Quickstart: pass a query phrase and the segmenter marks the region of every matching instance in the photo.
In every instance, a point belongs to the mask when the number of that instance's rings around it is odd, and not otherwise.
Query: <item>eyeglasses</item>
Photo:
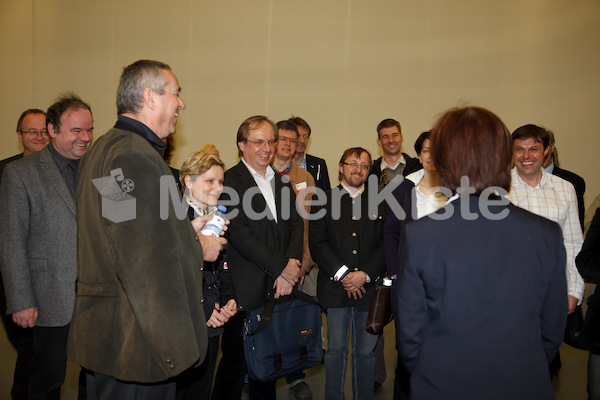
[[[369,170],[370,168],[370,166],[366,164],[358,164],[357,162],[353,162],[349,163],[344,162],[343,164],[349,166],[353,168],[357,168],[359,167],[364,170]]]
[[[259,140],[255,141],[249,140],[245,140],[248,142],[252,143],[256,146],[260,148],[265,146],[266,143],[269,147],[274,147],[275,143],[275,140],[267,140],[269,141]]]
[[[297,139],[281,136],[279,136],[278,139],[279,141],[284,142],[297,143],[298,140]]]
[[[27,131],[20,131],[20,133],[25,134],[26,134],[31,137],[35,137],[39,135],[40,135],[43,137],[49,136],[48,135],[48,130],[46,129],[39,130],[31,129]]]

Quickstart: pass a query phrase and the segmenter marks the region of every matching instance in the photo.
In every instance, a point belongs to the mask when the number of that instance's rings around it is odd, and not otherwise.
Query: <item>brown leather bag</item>
[[[391,279],[386,277],[376,286],[376,288],[372,300],[366,324],[366,330],[370,333],[379,335],[383,333],[384,327],[392,320],[391,301],[390,297],[391,287]]]

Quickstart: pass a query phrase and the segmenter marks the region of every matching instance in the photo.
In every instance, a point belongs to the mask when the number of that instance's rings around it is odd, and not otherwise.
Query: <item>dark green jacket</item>
[[[78,278],[76,303],[69,336],[68,359],[90,370],[126,381],[145,382],[157,382],[166,380],[199,363],[204,359],[207,345],[207,331],[203,309],[202,276],[203,259],[201,245],[184,211],[182,220],[175,215],[172,202],[168,196],[161,197],[161,176],[172,178],[171,172],[159,154],[144,137],[132,131],[114,128],[97,140],[80,163],[77,198],[78,240]],[[121,169],[124,178],[132,181],[133,189],[127,194],[135,199],[135,218],[121,222],[114,222],[102,216],[116,203],[103,198],[91,180],[109,176],[117,169]],[[160,211],[168,202],[168,217],[161,218]]]

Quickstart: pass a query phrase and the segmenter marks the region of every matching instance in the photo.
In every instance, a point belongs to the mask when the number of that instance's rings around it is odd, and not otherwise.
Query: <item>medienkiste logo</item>
[[[91,180],[102,196],[102,216],[111,221],[117,223],[132,220],[136,218],[136,199],[128,194],[134,189],[135,185],[131,179],[125,179],[121,167],[110,171],[112,175]]]

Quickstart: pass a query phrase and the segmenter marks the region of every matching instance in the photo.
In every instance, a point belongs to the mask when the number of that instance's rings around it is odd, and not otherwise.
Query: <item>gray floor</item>
[[[556,396],[557,400],[586,400],[586,374],[587,356],[586,352],[574,349],[564,344],[561,349],[561,354],[563,365],[559,378],[554,382]],[[4,330],[0,328],[0,388],[0,400],[10,399],[10,391],[16,355],[15,351],[8,341]],[[391,399],[393,392],[393,373],[395,366],[394,331],[393,324],[389,324],[386,328],[384,333],[386,341],[385,345],[386,353],[390,355],[386,360],[388,378],[383,385],[383,390],[377,395],[375,399]],[[79,369],[77,365],[69,363],[66,380],[63,389],[61,399],[66,400],[76,400]],[[325,373],[322,364],[307,372],[307,381],[313,392],[313,399],[323,399],[324,377]],[[277,392],[279,399],[294,399],[284,380],[279,380]],[[351,399],[350,372],[348,367],[346,383],[346,397]]]

